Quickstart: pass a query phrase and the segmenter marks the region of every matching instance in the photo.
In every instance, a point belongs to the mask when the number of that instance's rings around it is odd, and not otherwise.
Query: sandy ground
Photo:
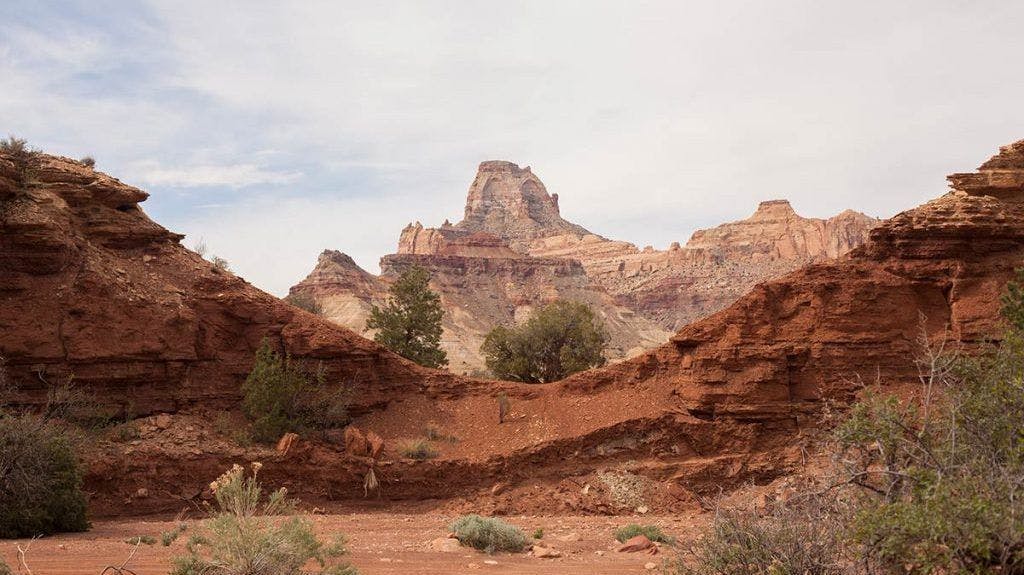
[[[609,517],[603,516],[517,517],[505,518],[531,534],[540,527],[544,530],[543,544],[553,547],[562,553],[562,557],[551,559],[536,558],[526,554],[497,554],[490,556],[465,548],[447,552],[433,548],[431,541],[445,536],[453,516],[434,513],[414,514],[357,513],[342,515],[316,516],[314,520],[321,535],[345,534],[349,542],[350,562],[366,575],[407,573],[449,575],[464,573],[537,574],[614,574],[659,572],[662,563],[674,559],[677,553],[667,546],[656,555],[617,553],[613,533],[617,527],[634,522],[658,525],[667,533],[683,540],[692,538],[699,528],[701,517]],[[132,549],[124,540],[142,535],[158,537],[176,524],[171,521],[139,521],[96,522],[90,532],[39,539],[31,543],[27,558],[33,575],[68,574],[99,575],[106,565],[120,565]],[[183,552],[187,534],[168,547],[142,545],[129,565],[138,575],[166,575],[170,569],[170,558]],[[17,542],[24,546],[26,541],[0,541],[0,553],[17,574]],[[648,569],[650,563],[658,564],[658,568]],[[192,532],[196,522],[190,521]]]

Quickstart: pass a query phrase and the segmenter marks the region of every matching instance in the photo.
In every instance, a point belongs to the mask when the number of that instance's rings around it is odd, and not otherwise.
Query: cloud
[[[182,0],[111,4],[107,10],[72,0],[50,9],[43,3],[0,4],[0,127],[55,153],[95,156],[103,170],[153,192],[146,210],[160,222],[204,237],[257,285],[279,292],[302,277],[322,248],[341,249],[371,269],[378,256],[392,250],[401,225],[415,219],[429,225],[458,217],[477,163],[500,158],[531,166],[551,191],[559,193],[563,215],[607,237],[663,247],[686,239],[694,229],[748,216],[762,199],[788,198],[803,215],[826,216],[850,208],[885,217],[944,192],[944,174],[977,166],[991,151],[1024,135],[1024,82],[1004,66],[1024,56],[1023,3],[984,4],[945,0],[735,3],[708,0],[632,2],[503,2],[486,6],[470,1],[372,3],[324,1],[289,3]],[[202,198],[181,191],[202,187]]]
[[[254,164],[212,165],[200,165],[169,167],[163,167],[157,160],[146,160],[128,166],[126,176],[132,181],[142,185],[176,188],[187,188],[220,186],[235,189],[261,184],[281,185],[293,183],[302,177],[301,172],[285,172],[269,170]]]

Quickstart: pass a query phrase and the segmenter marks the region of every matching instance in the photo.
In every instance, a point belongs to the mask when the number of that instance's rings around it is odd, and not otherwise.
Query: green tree
[[[390,295],[383,307],[373,306],[367,324],[367,329],[378,329],[374,340],[398,354],[423,366],[437,368],[448,364],[446,353],[440,347],[443,312],[438,294],[429,289],[429,272],[414,266],[402,274],[389,291]]]
[[[525,324],[511,328],[500,326],[493,329],[486,337],[481,349],[485,357],[487,367],[496,377],[531,383],[542,383],[556,381],[577,372],[605,364],[603,349],[609,338],[602,322],[585,303],[566,301],[555,301],[535,312]]]

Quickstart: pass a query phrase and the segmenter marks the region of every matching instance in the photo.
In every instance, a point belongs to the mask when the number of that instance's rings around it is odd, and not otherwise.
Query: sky
[[[417,219],[429,227],[460,219],[468,187],[481,160],[502,159],[531,166],[552,193],[559,193],[562,216],[604,236],[659,248],[687,239],[694,230],[749,216],[761,200],[787,198],[803,216],[827,217],[848,208],[885,218],[944,193],[947,173],[972,170],[1004,144],[1024,138],[1024,33],[1024,2],[930,0],[834,2],[816,0],[615,2],[597,1],[231,2],[93,1],[0,2],[0,135],[15,134],[48,153],[96,158],[97,168],[152,194],[142,207],[155,220],[228,260],[238,275],[279,296],[308,274],[322,249],[341,250],[375,273],[379,256],[395,251],[400,228]]]

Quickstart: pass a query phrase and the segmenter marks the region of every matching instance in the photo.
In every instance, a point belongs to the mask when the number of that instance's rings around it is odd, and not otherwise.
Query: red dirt
[[[349,560],[363,575],[382,575],[404,573],[448,575],[456,573],[545,574],[608,574],[645,573],[645,563],[674,559],[676,552],[665,546],[658,555],[618,553],[613,550],[619,545],[612,535],[617,527],[633,522],[658,525],[667,533],[684,538],[692,536],[701,520],[660,517],[614,517],[602,518],[567,516],[555,518],[513,517],[508,520],[529,534],[539,527],[544,529],[543,544],[553,546],[563,557],[551,559],[537,558],[524,554],[501,553],[490,556],[465,547],[451,553],[432,549],[430,541],[447,536],[446,526],[454,519],[454,515],[428,514],[357,513],[314,517],[318,532],[327,538],[340,532],[348,538]],[[175,526],[175,522],[134,520],[123,522],[97,522],[89,533],[51,537],[32,542],[28,557],[33,572],[42,575],[96,575],[108,564],[121,564],[132,549],[124,540],[145,535],[156,537]],[[140,575],[167,575],[171,556],[184,554],[187,532],[169,547],[141,545],[129,566]],[[0,555],[13,567],[17,565],[16,544],[22,542],[0,541]],[[196,530],[195,522],[191,522],[190,530]]]

